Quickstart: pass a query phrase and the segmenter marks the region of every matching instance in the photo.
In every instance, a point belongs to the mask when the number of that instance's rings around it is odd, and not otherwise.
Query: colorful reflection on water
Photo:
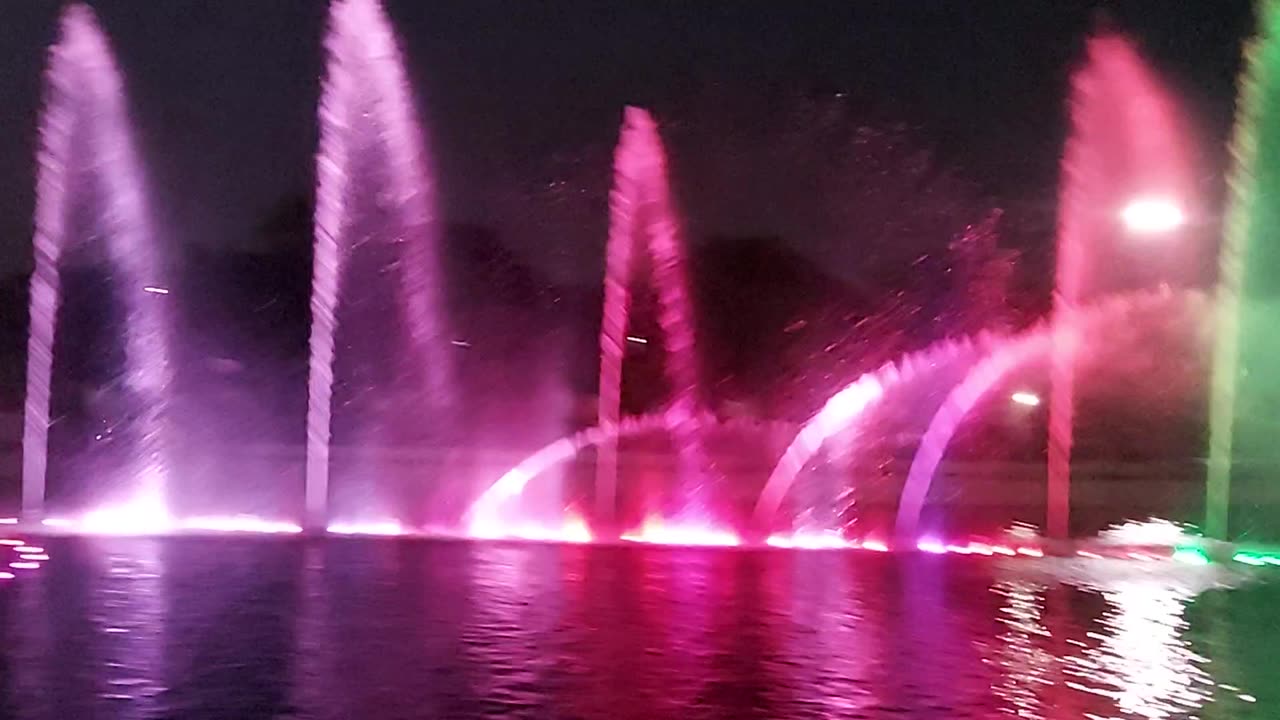
[[[308,718],[570,717],[575,718],[996,718],[1265,718],[1280,708],[1280,672],[1270,660],[1280,629],[1271,617],[1280,593],[1265,569],[1098,560],[1036,561],[1000,557],[653,547],[229,537],[225,538],[60,538],[38,547],[53,558],[39,570],[0,585],[0,716],[38,720],[75,717]]]

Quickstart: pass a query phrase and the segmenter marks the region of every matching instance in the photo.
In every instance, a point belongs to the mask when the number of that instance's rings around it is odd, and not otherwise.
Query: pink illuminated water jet
[[[658,295],[659,319],[666,355],[664,368],[670,383],[669,414],[673,419],[680,465],[678,482],[685,507],[682,512],[705,514],[709,508],[704,497],[709,468],[695,415],[701,410],[693,312],[689,295],[684,254],[668,185],[665,153],[654,119],[641,108],[627,107],[614,162],[614,185],[610,195],[610,225],[606,256],[603,315],[600,338],[600,366],[598,426],[610,429],[620,422],[623,363],[628,342],[648,344],[648,339],[628,335],[637,246],[650,255],[652,270],[651,281]],[[611,438],[599,443],[597,454],[596,502],[601,522],[611,523],[616,515],[617,449]]]
[[[1170,282],[1185,284],[1195,271],[1194,255],[1201,251],[1184,230],[1196,193],[1196,174],[1188,156],[1190,137],[1169,94],[1126,38],[1106,32],[1088,40],[1086,64],[1073,75],[1069,102],[1071,129],[1062,164],[1053,319],[1059,330],[1051,337],[1048,462],[1048,534],[1054,537],[1068,536],[1070,471],[1074,420],[1074,334],[1069,330],[1081,305],[1103,295]],[[1156,234],[1167,235],[1156,257],[1144,245],[1134,248],[1130,236]]]

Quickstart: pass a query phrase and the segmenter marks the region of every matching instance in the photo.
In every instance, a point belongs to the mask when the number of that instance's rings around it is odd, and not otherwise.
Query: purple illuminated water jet
[[[78,238],[71,238],[70,215],[81,192],[98,199],[91,232],[106,243],[106,255],[114,271],[115,294],[123,305],[125,357],[123,385],[134,410],[136,441],[128,480],[120,481],[118,491],[157,507],[164,507],[167,469],[164,418],[171,375],[168,310],[165,298],[147,289],[162,287],[159,256],[146,205],[145,183],[130,131],[123,85],[108,42],[89,7],[72,4],[62,14],[59,40],[51,49],[45,77],[45,107],[41,117],[34,241],[35,268],[31,279],[26,402],[23,441],[22,515],[27,522],[38,523],[44,513],[54,342],[61,302],[60,273],[64,253]],[[92,187],[82,187],[77,180],[82,173],[93,177]]]
[[[924,350],[908,354],[858,378],[832,396],[814,416],[803,425],[772,471],[758,499],[754,513],[756,527],[767,530],[772,527],[774,517],[798,475],[829,439],[845,430],[879,401],[890,386],[913,380],[924,370],[948,363],[975,347],[987,343],[986,335],[973,340],[949,340],[940,342]]]
[[[684,254],[667,182],[666,155],[653,118],[643,109],[628,107],[614,159],[614,184],[610,197],[610,225],[606,257],[603,316],[600,339],[601,359],[599,389],[598,423],[601,428],[615,427],[620,420],[623,361],[626,351],[637,243],[651,257],[652,281],[659,300],[659,321],[666,353],[665,370],[671,386],[667,415],[673,420],[680,465],[678,482],[683,506],[677,514],[705,514],[708,508],[705,496],[709,469],[695,415],[701,409],[693,313],[688,291]],[[607,439],[598,446],[596,500],[600,522],[612,524],[616,515],[617,446]]]
[[[307,527],[321,530],[327,526],[334,381],[335,339],[343,297],[366,289],[343,285],[351,257],[367,240],[355,227],[361,203],[371,202],[393,227],[384,227],[375,241],[392,244],[399,251],[395,271],[407,339],[424,376],[420,409],[428,413],[428,424],[437,421],[430,412],[448,404],[452,376],[447,341],[443,335],[433,190],[400,51],[387,18],[377,0],[335,0],[331,7],[326,47],[328,63],[319,112],[320,142],[316,163],[317,180],[307,432],[305,509]],[[384,165],[375,182],[354,176],[355,165],[375,151]]]
[[[1070,347],[1078,349],[1081,337],[1093,331],[1100,324],[1179,302],[1191,307],[1201,307],[1206,303],[1203,294],[1189,291],[1176,295],[1164,290],[1109,298],[1095,305],[1080,309],[1072,315],[1070,325],[1059,318],[1033,328],[1016,337],[1004,341],[992,352],[976,364],[949,393],[921,438],[900,497],[894,534],[900,543],[916,542],[920,517],[934,474],[959,426],[977,404],[1013,370],[1046,353],[1059,353],[1062,346],[1057,344],[1065,332],[1070,334]],[[1073,354],[1064,360],[1074,362]]]

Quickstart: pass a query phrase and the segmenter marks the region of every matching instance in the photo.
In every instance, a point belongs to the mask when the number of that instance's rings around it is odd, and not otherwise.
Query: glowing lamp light
[[[166,295],[170,294],[170,290],[167,288],[156,286],[143,286],[143,291],[150,294],[161,295]]]
[[[15,578],[15,576],[12,572],[4,571],[0,571],[0,580],[11,580]]]
[[[1125,226],[1130,232],[1147,235],[1165,233],[1176,229],[1185,224],[1186,218],[1182,208],[1168,198],[1150,197],[1136,198],[1126,205],[1121,211],[1120,217]]]
[[[1013,403],[1029,407],[1034,407],[1040,405],[1041,401],[1039,396],[1033,393],[1025,391],[1012,392],[1010,399]]]

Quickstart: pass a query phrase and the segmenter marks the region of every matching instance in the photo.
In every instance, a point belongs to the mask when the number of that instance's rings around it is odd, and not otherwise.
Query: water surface
[[[1132,563],[1039,573],[1042,563],[954,557],[899,557],[875,554],[340,540],[140,539],[50,540],[51,563],[0,588],[0,717],[47,720],[113,718],[394,720],[420,718],[744,719],[751,718],[1272,718],[1280,714],[1280,673],[1270,654],[1280,639],[1280,589],[1262,576],[1242,583],[1222,571]],[[1208,589],[1226,580],[1239,587]]]

